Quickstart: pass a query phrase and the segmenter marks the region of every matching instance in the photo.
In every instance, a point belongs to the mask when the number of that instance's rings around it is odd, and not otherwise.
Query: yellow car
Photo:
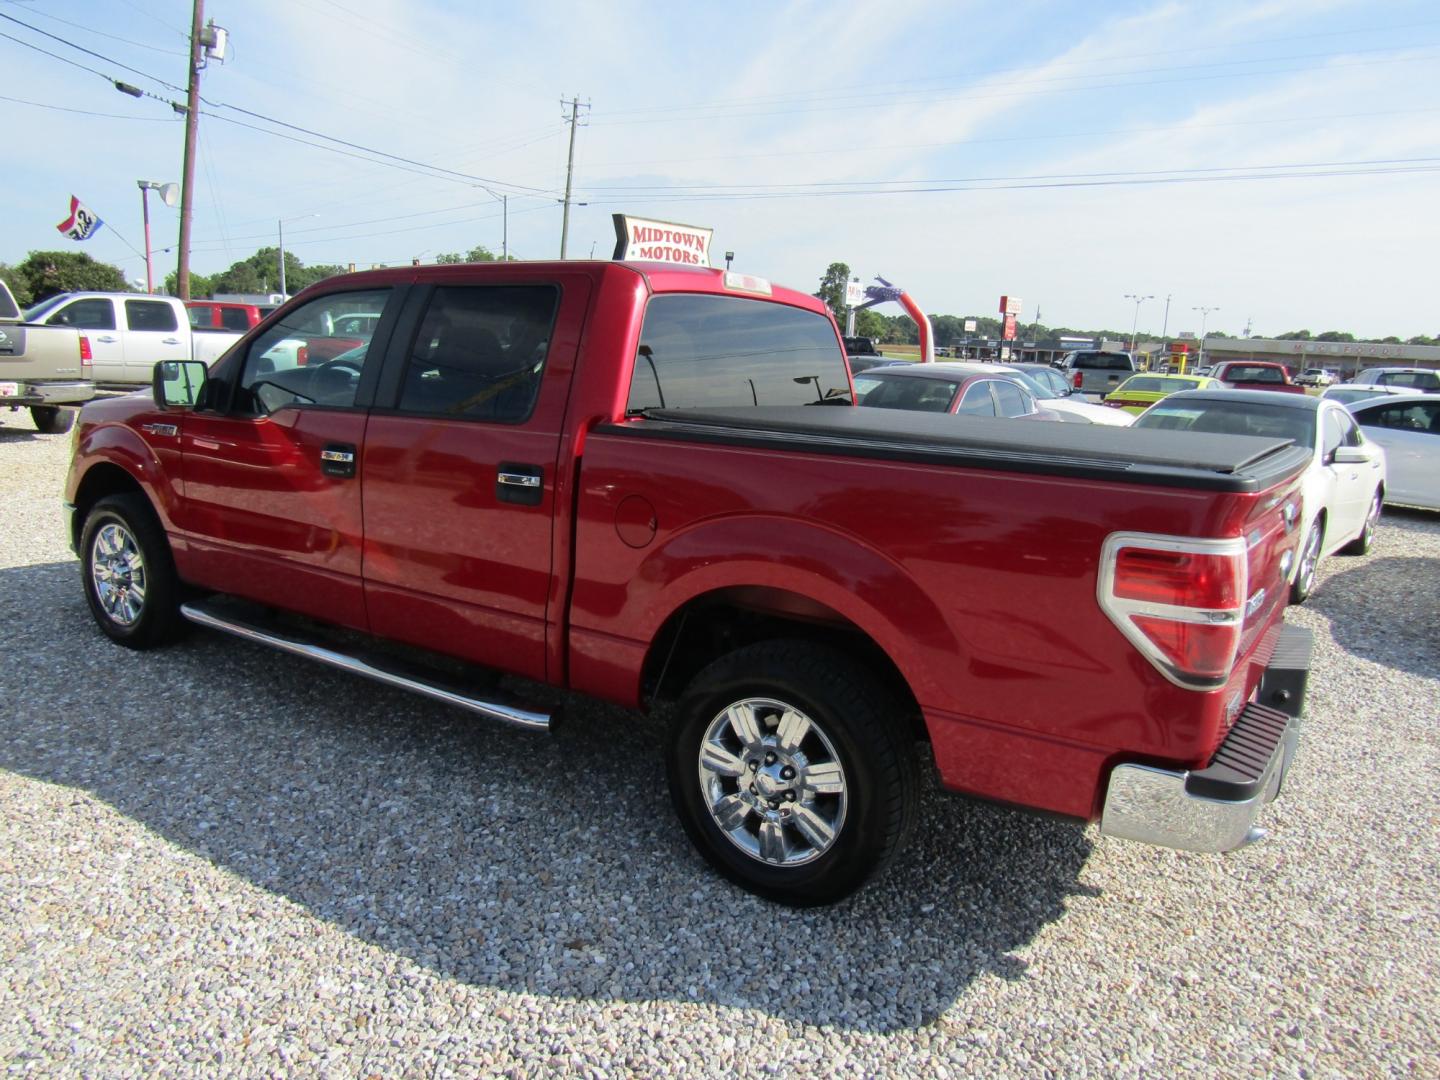
[[[1174,374],[1136,374],[1127,379],[1102,399],[1105,405],[1119,408],[1136,415],[1145,411],[1149,406],[1171,394],[1180,391],[1225,388],[1218,380],[1205,376]]]

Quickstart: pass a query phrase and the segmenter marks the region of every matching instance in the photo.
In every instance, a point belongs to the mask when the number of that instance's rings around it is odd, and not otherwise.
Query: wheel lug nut
[[[773,764],[776,760],[776,755],[772,752],[768,752],[765,756],[765,765]]]
[[[785,794],[785,798],[787,802],[794,802],[796,799],[796,795],[794,791],[787,791]]]
[[[749,787],[749,792],[753,794],[756,792],[756,787],[753,783]]]
[[[748,766],[749,770],[753,772],[757,770],[759,766],[759,762],[756,760],[752,760],[748,762]]]
[[[781,777],[786,780],[790,780],[794,778],[796,774],[794,767],[786,766],[781,771]]]

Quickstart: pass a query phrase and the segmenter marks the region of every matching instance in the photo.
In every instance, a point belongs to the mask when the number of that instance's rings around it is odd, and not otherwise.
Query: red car
[[[1017,380],[988,365],[958,362],[939,362],[872,369],[854,375],[856,403],[863,407],[946,413],[959,415],[1048,420],[1060,420],[1059,416],[1052,411],[1041,408],[1034,396]]]
[[[553,695],[525,693],[526,680],[640,709],[672,702],[659,744],[680,824],[714,868],[756,893],[793,905],[829,902],[856,889],[892,859],[917,818],[926,741],[945,788],[1099,824],[1103,834],[1195,850],[1227,850],[1251,841],[1260,808],[1278,792],[1297,741],[1309,653],[1307,632],[1283,626],[1287,574],[1296,556],[1299,475],[1309,456],[1286,440],[1070,424],[1014,425],[989,419],[856,408],[838,328],[820,300],[749,275],[660,264],[562,261],[396,268],[334,278],[308,289],[216,363],[161,363],[152,392],[90,404],[81,412],[66,492],[87,602],[98,627],[120,646],[165,645],[186,621],[239,636],[237,653],[263,644],[534,731],[549,728]],[[345,311],[379,315],[365,350],[282,369],[263,361],[291,326],[330,326]],[[1015,383],[968,372],[936,399],[944,410],[979,386],[1000,413]],[[507,813],[542,814],[558,788],[515,792]],[[204,710],[204,688],[170,702]],[[508,686],[466,671],[508,672]]]
[[[243,333],[258,325],[275,308],[262,308],[256,305],[208,300],[192,300],[185,303],[191,327],[198,329],[221,329],[234,332]]]

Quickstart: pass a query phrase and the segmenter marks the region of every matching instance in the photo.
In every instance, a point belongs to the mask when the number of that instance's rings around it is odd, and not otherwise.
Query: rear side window
[[[72,326],[79,329],[112,330],[116,328],[114,309],[111,300],[104,298],[93,298],[75,301],[60,309],[46,320],[48,324]]]
[[[250,322],[246,311],[242,309],[222,308],[220,312],[221,325],[226,330],[237,332],[246,332],[250,326]]]
[[[994,400],[990,391],[990,380],[981,380],[970,385],[967,389],[957,410],[960,415],[992,416],[996,415]]]
[[[178,321],[173,307],[169,304],[157,301],[137,300],[125,300],[126,319],[129,329],[137,331],[172,332],[178,329]]]
[[[1399,387],[1412,387],[1419,391],[1440,390],[1440,376],[1433,372],[1388,372],[1380,375],[1378,381],[1380,385]]]
[[[1016,384],[994,379],[991,383],[997,401],[998,415],[1005,417],[1016,417],[1026,415],[1033,411],[1029,395]]]
[[[536,401],[560,293],[553,286],[515,286],[437,287],[409,355],[399,409],[448,417],[515,423],[528,419]],[[336,320],[337,326],[365,328],[379,319],[357,315]]]
[[[667,294],[653,297],[648,305],[632,379],[627,410],[632,413],[649,408],[705,408],[776,405],[851,404],[850,382],[845,357],[830,321],[817,313],[776,303],[722,295]]]

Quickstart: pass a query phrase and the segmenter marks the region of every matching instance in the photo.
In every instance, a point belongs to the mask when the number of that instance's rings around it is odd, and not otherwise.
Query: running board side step
[[[289,626],[280,627],[239,613],[220,602],[202,600],[183,604],[179,613],[191,622],[295,655],[320,662],[347,672],[458,707],[487,718],[534,731],[548,731],[551,727],[551,715],[516,702],[500,700],[482,700],[458,682],[377,653],[341,652],[331,643],[305,635],[302,630]]]

